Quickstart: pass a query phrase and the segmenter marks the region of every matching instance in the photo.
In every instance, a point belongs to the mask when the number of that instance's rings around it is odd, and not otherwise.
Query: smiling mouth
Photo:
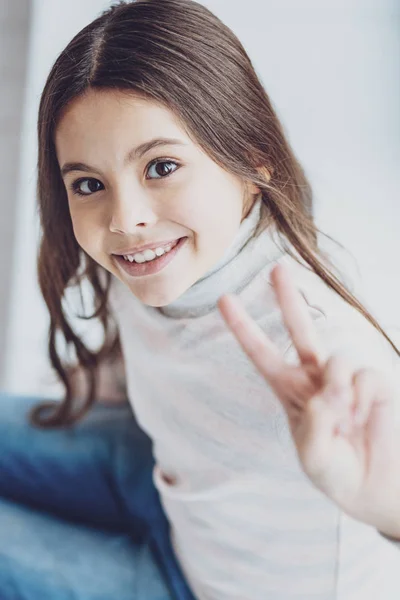
[[[123,271],[129,275],[135,277],[140,277],[150,275],[157,273],[166,267],[174,258],[177,255],[188,239],[188,237],[184,237],[179,239],[177,243],[167,252],[151,260],[140,263],[133,261],[126,260],[123,255],[114,255],[114,260]]]
[[[136,254],[143,254],[147,250],[151,250],[155,252],[157,248],[164,248],[168,246],[172,246],[179,242],[180,238],[176,238],[171,240],[152,244],[147,244],[139,248],[139,247],[135,249],[131,250],[123,251],[119,251],[112,254],[118,256],[133,256]]]
[[[139,264],[146,262],[151,262],[164,255],[170,252],[179,242],[182,237],[171,242],[161,245],[146,248],[140,252],[139,251],[121,254],[128,262],[135,262]],[[133,257],[139,255],[137,259]]]

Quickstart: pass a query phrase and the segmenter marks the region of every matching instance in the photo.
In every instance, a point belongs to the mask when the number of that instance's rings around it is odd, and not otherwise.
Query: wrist
[[[355,518],[375,528],[383,535],[396,541],[400,541],[400,490],[394,490],[392,485],[390,491],[388,486],[381,486],[385,490],[385,494],[379,493],[374,493],[373,499],[369,498],[367,506],[365,503],[365,494],[361,501],[357,502],[357,511],[353,511],[348,513]]]
[[[396,541],[400,541],[400,500],[394,504],[396,505],[389,506],[382,510],[380,514],[375,516],[375,518],[369,520],[370,524],[376,527],[381,534]]]
[[[383,525],[378,525],[377,529],[380,533],[394,541],[400,541],[400,513],[395,521],[391,522],[381,524]]]
[[[392,542],[396,543],[400,543],[400,536],[398,537],[393,537],[387,534],[386,534],[379,530],[379,533],[387,539]]]
[[[386,536],[395,540],[400,540],[400,490],[395,490],[390,493],[388,493],[386,497],[387,501],[387,506],[382,510],[378,524],[378,530]]]

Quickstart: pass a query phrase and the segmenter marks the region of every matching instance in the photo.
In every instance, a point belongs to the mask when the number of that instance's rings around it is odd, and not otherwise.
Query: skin
[[[124,283],[138,299],[147,305],[157,307],[168,305],[180,296],[218,262],[233,241],[243,220],[260,192],[258,187],[235,176],[220,167],[188,135],[183,126],[172,112],[158,103],[118,91],[103,90],[98,91],[91,90],[71,103],[59,122],[55,137],[57,157],[61,169],[67,163],[84,163],[89,169],[69,172],[63,176],[75,236],[80,246],[98,263]],[[177,239],[186,235],[189,239],[173,260],[158,273],[141,277],[131,277],[120,268],[111,254],[131,247],[164,240]],[[124,159],[133,148],[156,137],[177,138],[186,145],[181,146],[165,145],[153,148],[140,157],[129,162]],[[71,185],[81,178],[88,178],[80,183],[80,190],[89,195],[83,197],[73,193]],[[156,159],[163,159],[165,164],[149,164]]]

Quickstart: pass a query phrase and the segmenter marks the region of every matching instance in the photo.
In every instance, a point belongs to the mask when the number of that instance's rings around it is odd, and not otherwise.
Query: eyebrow
[[[124,160],[124,164],[132,162],[143,156],[148,151],[155,147],[167,145],[183,146],[187,146],[187,144],[178,139],[172,138],[154,138],[137,146],[130,151]],[[98,170],[84,163],[78,162],[70,162],[64,164],[61,169],[61,174],[63,178],[70,172],[75,171],[81,171],[85,172],[90,171],[96,171]]]

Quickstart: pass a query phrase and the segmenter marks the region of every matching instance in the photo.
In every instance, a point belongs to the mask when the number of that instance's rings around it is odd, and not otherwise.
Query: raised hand
[[[399,390],[395,389],[394,380],[389,383],[387,374],[368,368],[354,371],[342,356],[324,356],[323,340],[319,339],[304,299],[293,283],[287,266],[280,264],[271,271],[271,279],[284,322],[299,357],[299,366],[289,365],[277,348],[248,314],[236,296],[227,293],[219,299],[218,306],[225,321],[248,356],[273,390],[285,409],[293,438],[303,470],[317,487],[351,516],[376,527],[389,536],[400,537],[400,429],[395,417],[396,407],[400,401]]]

